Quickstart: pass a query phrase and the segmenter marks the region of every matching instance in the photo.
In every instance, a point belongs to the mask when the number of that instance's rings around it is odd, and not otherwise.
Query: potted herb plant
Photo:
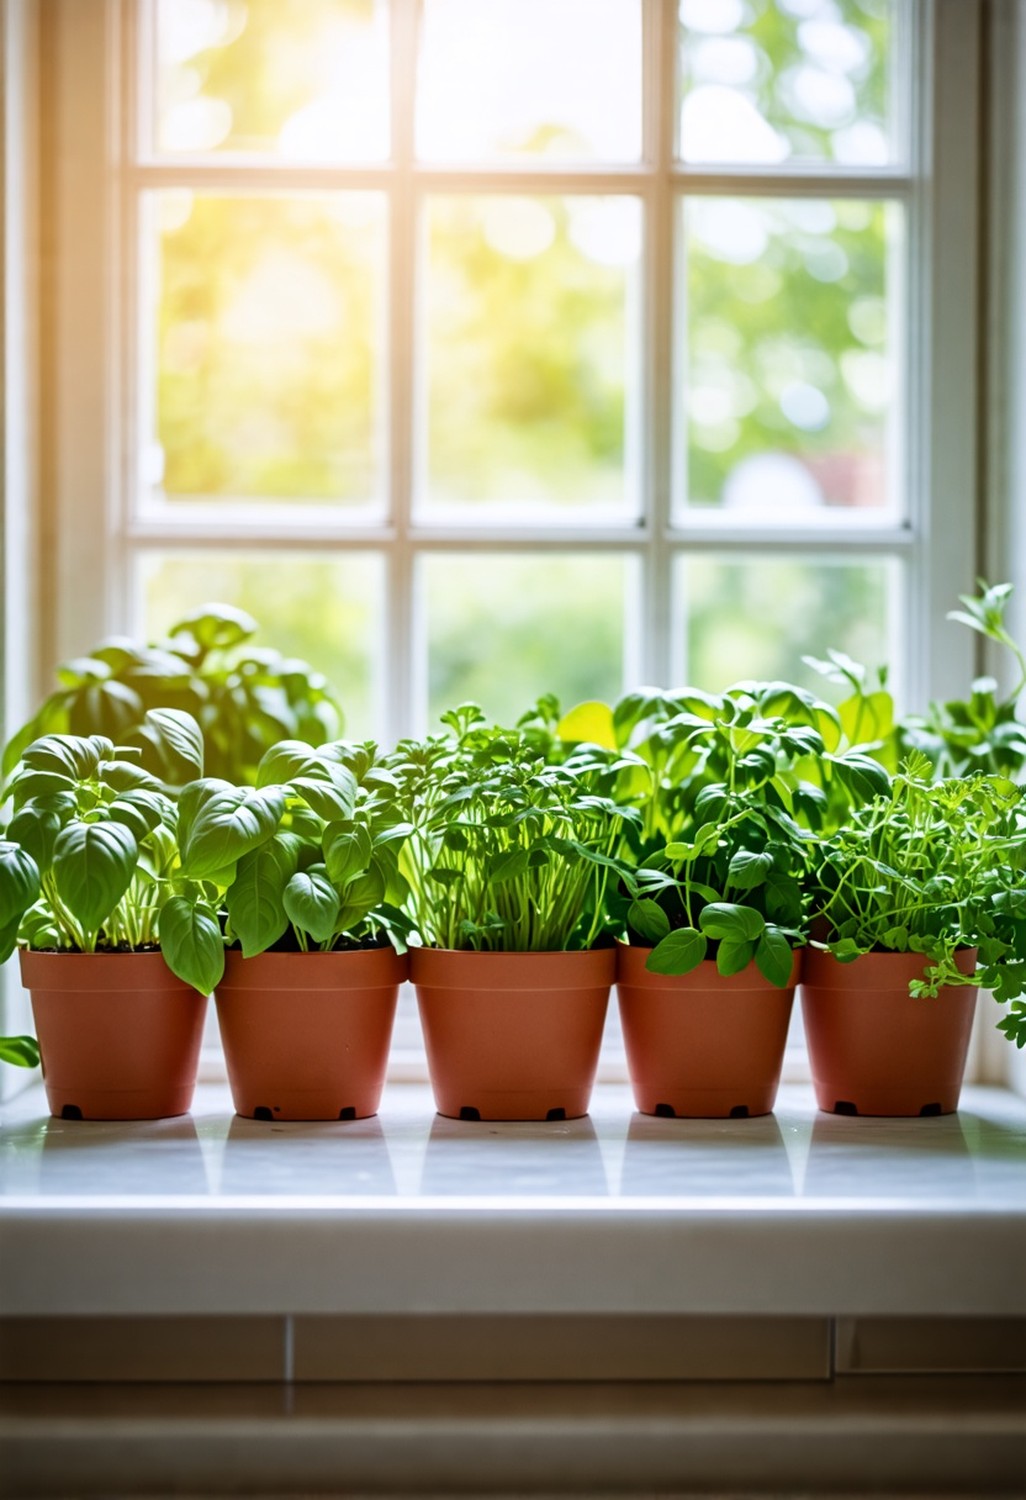
[[[184,872],[224,882],[225,972],[216,992],[216,1004],[234,1105],[239,1115],[283,1120],[363,1118],[378,1112],[399,986],[406,976],[405,940],[409,926],[399,906],[406,888],[398,869],[398,851],[409,829],[397,818],[392,778],[375,764],[375,746],[333,742],[316,749],[294,740],[273,746],[259,763],[256,789],[240,789],[216,780],[198,783],[183,799],[182,859]]]
[[[30,992],[50,1110],[63,1118],[152,1118],[185,1113],[192,1100],[207,994],[216,979],[221,939],[212,912],[205,911],[200,891],[185,899],[178,865],[176,805],[160,782],[139,765],[136,753],[101,736],[55,735],[42,737],[26,747],[4,794],[14,810],[0,852],[1,960],[19,946],[22,978]],[[202,767],[202,741],[197,724],[187,714],[170,710],[150,712],[144,721],[155,742],[199,771]]]
[[[898,731],[903,749],[919,749],[928,756],[937,775],[956,775],[979,769],[1021,779],[1026,762],[1026,726],[1018,712],[1026,685],[1026,654],[1008,631],[1004,618],[1014,588],[1008,583],[989,585],[982,579],[978,581],[979,595],[960,595],[961,609],[950,611],[947,618],[964,625],[1002,649],[1014,664],[1013,687],[1001,697],[996,679],[988,676],[975,679],[968,699],[931,704],[926,716],[909,716],[899,723]]]
[[[442,717],[449,734],[400,745],[388,763],[399,781],[404,819],[413,826],[403,858],[411,889],[410,915],[423,944],[411,950],[411,965],[438,1112],[462,1119],[563,1119],[585,1114],[588,1109],[615,964],[604,901],[624,823],[636,816],[596,790],[597,776],[607,757],[600,751],[551,765],[532,732],[486,727],[477,708],[469,704]]]
[[[816,722],[825,707],[784,684],[746,684],[722,696],[636,697],[613,714],[631,760],[620,773],[639,806],[646,837],[634,849],[635,871],[625,884],[633,897],[625,913],[627,940],[618,951],[617,988],[632,1087],[640,1112],[670,1116],[747,1117],[773,1110],[799,967],[798,952],[808,936],[801,886],[809,858],[809,821],[818,821],[827,800],[820,786],[800,779],[796,767],[826,753]]]
[[[934,1115],[956,1110],[979,984],[1012,1001],[1023,992],[1026,963],[1026,899],[1023,882],[1026,842],[1022,789],[1003,777],[980,773],[933,782],[928,758],[915,751],[907,757],[891,788],[860,808],[818,847],[810,881],[813,942],[805,958],[801,994],[813,1079],[820,1108],[837,1114]],[[1001,1026],[1021,1046],[1026,1040],[1026,1009],[1018,1002]]]
[[[13,737],[3,756],[3,774],[9,776],[26,746],[45,733],[98,734],[140,749],[143,766],[171,784],[180,784],[195,774],[145,716],[150,709],[172,708],[187,712],[199,722],[204,742],[206,774],[251,785],[262,753],[286,736],[316,745],[338,738],[343,728],[342,709],[325,678],[301,660],[249,644],[259,625],[249,614],[225,604],[209,604],[173,624],[166,639],[148,644],[120,636],[104,641],[87,656],[75,658],[58,668],[58,686],[28,723]]]

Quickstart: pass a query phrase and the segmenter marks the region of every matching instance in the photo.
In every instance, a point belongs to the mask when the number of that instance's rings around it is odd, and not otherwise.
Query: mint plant
[[[637,847],[637,868],[625,884],[632,899],[624,914],[629,941],[654,946],[645,966],[654,973],[683,975],[711,956],[724,977],[739,972],[753,962],[772,984],[787,985],[793,965],[793,950],[807,938],[801,885],[809,862],[810,823],[818,822],[827,803],[821,787],[801,779],[796,769],[810,757],[825,755],[821,732],[806,721],[820,710],[786,685],[749,684],[717,699],[698,699],[704,712],[683,711],[661,720],[639,745],[650,772],[642,823],[651,838]],[[790,709],[791,716],[764,717],[762,704]]]
[[[993,990],[997,998],[1016,1002],[1026,988],[1026,804],[1023,789],[1004,777],[981,773],[933,782],[931,764],[925,755],[912,751],[887,793],[854,812],[848,823],[818,845],[809,883],[814,942],[845,963],[872,952],[920,953],[926,962],[924,977],[911,985],[913,995],[934,997],[942,986],[976,984]],[[1026,1007],[1019,1002],[999,1025],[1008,1037],[1026,1046]],[[976,975],[965,975],[955,962],[955,953],[972,947],[980,952]]]
[[[609,934],[606,888],[626,869],[615,857],[625,825],[638,817],[598,789],[610,757],[596,747],[553,765],[539,736],[528,726],[516,729],[487,726],[476,705],[465,705],[442,716],[447,733],[418,741],[403,741],[385,763],[397,780],[402,816],[412,829],[401,861],[409,882],[411,919],[423,943],[445,949],[520,952],[589,949]]]
[[[247,645],[259,627],[250,615],[226,605],[209,605],[173,624],[166,640],[145,644],[120,636],[103,642],[87,656],[74,659],[57,668],[58,686],[28,723],[13,738],[3,755],[3,775],[10,775],[27,745],[45,733],[100,735],[140,751],[142,765],[158,777],[178,785],[189,779],[188,770],[148,728],[147,710],[172,707],[194,716],[203,734],[206,773],[239,783],[253,783],[261,754],[282,738],[297,738],[316,746],[339,737],[343,727],[342,709],[325,678],[301,660]]]

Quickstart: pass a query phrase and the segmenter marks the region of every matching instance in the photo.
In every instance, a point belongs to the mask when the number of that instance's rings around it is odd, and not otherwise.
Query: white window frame
[[[673,560],[684,553],[751,550],[901,559],[906,569],[903,663],[895,663],[913,704],[959,691],[972,675],[973,644],[940,623],[957,593],[972,585],[976,539],[975,246],[979,0],[910,0],[900,11],[914,79],[907,161],[898,167],[864,170],[702,168],[674,159],[676,10],[673,0],[643,0],[645,71],[643,161],[620,167],[507,166],[453,169],[414,162],[415,3],[395,0],[392,93],[393,160],[368,168],[137,158],[133,63],[143,48],[137,0],[54,0],[53,11],[56,263],[54,350],[54,476],[49,497],[55,522],[57,579],[88,573],[89,586],[51,590],[57,618],[43,655],[52,661],[131,621],[130,558],[135,551],[160,546],[244,545],[256,551],[312,547],[325,554],[382,551],[388,566],[385,657],[392,665],[379,733],[386,741],[423,728],[417,664],[424,623],[414,587],[416,559],[437,550],[612,551],[637,559],[642,580],[639,646],[627,664],[628,683],[676,681],[683,667],[674,639]],[[383,523],[349,525],[338,517],[251,514],[223,520],[133,515],[138,387],[135,264],[137,194],[146,188],[184,184],[226,189],[371,187],[391,195],[388,471],[391,511]],[[404,331],[413,326],[417,247],[417,207],[425,192],[626,192],[645,204],[642,412],[642,521],[601,526],[569,522],[536,530],[477,522],[435,527],[413,517],[414,360]],[[907,493],[907,515],[885,521],[833,511],[808,524],[752,529],[721,513],[674,515],[674,472],[683,473],[673,391],[675,349],[683,346],[664,310],[674,307],[675,207],[679,191],[698,194],[845,195],[894,199],[906,205],[909,348],[904,353],[910,400],[900,482]]]
[[[392,163],[369,169],[138,160],[134,136],[138,0],[48,0],[43,26],[44,194],[49,254],[43,313],[41,506],[36,665],[29,695],[45,692],[53,664],[131,622],[130,563],[134,552],[159,545],[243,545],[255,551],[313,547],[324,553],[382,551],[388,565],[385,658],[392,666],[380,732],[385,741],[419,729],[417,651],[424,624],[414,587],[416,558],[441,549],[613,552],[635,557],[642,576],[640,646],[627,666],[630,679],[670,683],[682,666],[673,646],[672,561],[678,554],[752,550],[899,559],[905,571],[902,663],[897,664],[908,707],[963,693],[978,664],[974,640],[945,623],[946,612],[987,560],[979,478],[978,220],[981,129],[979,105],[983,0],[904,0],[901,10],[913,81],[907,158],[900,166],[869,171],[701,168],[674,159],[676,0],[644,0],[644,158],[638,166],[587,168],[528,166],[451,169],[414,163],[413,83],[417,61],[413,0],[394,0],[397,34],[392,53]],[[201,181],[212,187],[383,187],[393,196],[389,272],[389,516],[381,525],[355,526],[321,516],[287,522],[260,515],[200,526],[188,518],[132,516],[137,414],[136,197],[143,188]],[[466,191],[627,192],[647,205],[644,258],[643,521],[597,528],[571,524],[528,533],[505,525],[418,525],[412,514],[414,366],[401,330],[412,326],[417,252],[416,200],[438,188]],[[904,517],[870,521],[833,511],[818,524],[754,530],[721,513],[674,515],[673,471],[682,472],[673,385],[677,328],[663,310],[674,306],[676,202],[681,189],[690,193],[892,197],[906,205],[907,392],[902,461],[907,503]],[[1003,1065],[984,1047],[983,1078],[996,1077]]]

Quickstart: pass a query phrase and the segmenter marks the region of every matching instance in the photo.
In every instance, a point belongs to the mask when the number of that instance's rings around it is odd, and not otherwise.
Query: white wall
[[[998,0],[992,9],[990,103],[990,197],[989,312],[987,328],[988,452],[987,478],[990,522],[982,561],[991,579],[1011,579],[1016,585],[1014,626],[1019,639],[1026,639],[1026,0]]]
[[[988,527],[981,562],[990,580],[1011,580],[1016,587],[1009,624],[1018,641],[1026,643],[1026,0],[997,0],[991,11],[990,136],[989,188],[991,229],[988,262],[989,301],[986,337],[987,411],[986,415]],[[984,1064],[988,1076],[1003,1069],[1020,1093],[1026,1094],[1026,1053],[1010,1049],[999,1036],[991,1036]]]
[[[0,614],[0,739],[5,740],[28,715],[35,695],[37,660],[32,622],[36,619],[38,492],[38,280],[39,274],[38,35],[39,9],[34,0],[1,0],[0,45],[2,52],[2,106],[0,110],[2,190],[0,194],[0,275],[3,291],[0,307],[0,341],[3,351],[0,438],[0,575],[3,584]],[[0,978],[0,1034],[18,1034],[32,1030],[28,1005],[12,962]],[[34,1080],[38,1074],[0,1065],[0,1099]]]

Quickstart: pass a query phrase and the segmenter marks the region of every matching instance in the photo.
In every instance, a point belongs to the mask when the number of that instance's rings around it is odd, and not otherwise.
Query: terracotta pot
[[[389,947],[347,952],[266,953],[246,960],[237,950],[227,952],[225,974],[215,998],[230,1085],[237,1114],[247,1117],[286,1120],[360,1119],[377,1113],[384,1082],[399,985],[407,976],[407,960]]]
[[[502,953],[415,949],[409,955],[438,1113],[454,1118],[492,1120],[566,1119],[587,1114],[596,1070],[609,994],[616,969],[613,949],[578,952]]]
[[[734,976],[721,977],[713,960],[705,960],[688,975],[666,976],[647,972],[645,965],[652,949],[621,944],[618,949],[617,987],[628,1066],[638,1111],[653,1115],[716,1118],[766,1115],[774,1109],[800,961],[795,955],[789,987],[779,989],[768,982],[753,964]]]
[[[68,1119],[153,1119],[185,1114],[192,1103],[207,1000],[172,974],[159,952],[95,954],[20,951],[21,979],[30,992],[48,1101],[52,1115]]]
[[[870,953],[845,965],[821,950],[807,949],[803,966],[801,993],[807,1043],[819,1109],[833,1113],[887,1116],[937,1115],[953,1112],[957,1107],[971,1031],[977,992],[975,987],[944,987],[935,998],[913,999],[908,992],[909,981],[921,977],[928,963],[918,954]],[[955,956],[960,971],[969,975],[975,968],[976,950],[966,950]]]

